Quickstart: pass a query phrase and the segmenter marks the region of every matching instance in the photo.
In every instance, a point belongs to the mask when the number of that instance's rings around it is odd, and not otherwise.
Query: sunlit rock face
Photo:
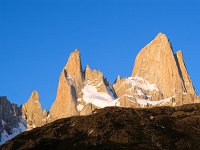
[[[182,93],[186,91],[183,80],[182,79],[179,73],[179,72],[176,60],[173,52],[172,47],[166,35],[159,33],[153,41],[152,41],[140,51],[136,58],[134,67],[132,75],[132,77],[137,76],[141,77],[150,82],[156,84],[160,91],[162,91],[165,97],[170,97],[176,95],[176,93]]]
[[[75,50],[75,51],[71,53],[67,63],[65,67],[63,69],[60,77],[59,82],[56,99],[51,108],[48,121],[50,122],[57,119],[62,118],[78,115],[85,115],[91,113],[94,108],[100,108],[102,107],[101,102],[104,101],[107,103],[108,99],[113,100],[117,97],[115,95],[111,84],[104,78],[103,73],[99,72],[101,71],[92,70],[88,65],[84,71],[82,71],[81,59],[79,50]],[[92,108],[88,107],[92,105]]]
[[[136,58],[133,71],[132,73],[132,77],[136,77],[136,76],[140,77],[149,82],[156,85],[158,89],[159,93],[157,93],[153,96],[155,100],[159,100],[162,98],[170,98],[170,96],[173,100],[172,105],[181,105],[187,103],[193,103],[196,98],[196,93],[193,87],[192,81],[191,81],[186,68],[183,58],[182,52],[178,50],[177,54],[174,54],[171,44],[165,34],[160,33],[155,37],[156,38],[152,41],[140,51]],[[151,98],[150,99],[152,98],[151,94],[150,93]]]
[[[22,106],[22,116],[25,121],[27,125],[27,129],[30,130],[36,127],[39,127],[47,123],[46,117],[47,119],[47,114],[43,114],[42,107],[40,102],[39,95],[37,91],[33,91],[28,101],[23,105]]]
[[[60,76],[59,82],[56,99],[52,106],[50,110],[50,119],[53,120],[72,116],[77,115],[79,114],[77,110],[77,98],[79,94],[81,91],[83,84],[83,75],[81,63],[80,54],[79,50],[76,50],[72,53],[71,53],[67,63],[65,67],[64,67]]]

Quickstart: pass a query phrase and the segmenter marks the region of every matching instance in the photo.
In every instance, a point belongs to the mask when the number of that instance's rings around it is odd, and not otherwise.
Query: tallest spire
[[[151,42],[141,50],[137,56],[135,61],[135,65],[132,74],[132,76],[139,76],[152,83],[156,84],[158,87],[163,93],[165,97],[169,97],[174,96],[178,93],[180,92],[181,94],[185,90],[183,86],[182,80],[180,76],[177,64],[174,55],[172,47],[166,35],[162,33],[159,33],[152,42]]]

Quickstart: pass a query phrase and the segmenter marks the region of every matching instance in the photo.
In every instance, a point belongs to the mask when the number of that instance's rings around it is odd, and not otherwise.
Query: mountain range
[[[28,101],[20,107],[15,104],[13,104],[4,96],[0,97],[0,145],[22,132],[36,128],[55,121],[56,120],[73,116],[82,116],[89,115],[96,112],[96,110],[106,107],[117,106],[115,107],[132,108],[148,108],[165,106],[177,107],[186,104],[200,103],[200,98],[196,93],[185,64],[182,52],[180,50],[175,53],[169,40],[165,34],[159,33],[153,40],[140,51],[136,58],[132,73],[129,77],[121,78],[119,74],[114,83],[109,82],[104,76],[102,72],[91,69],[88,64],[85,69],[82,68],[80,52],[78,49],[71,53],[66,64],[62,70],[59,81],[56,98],[50,109],[51,110],[42,110],[38,91],[33,91]]]

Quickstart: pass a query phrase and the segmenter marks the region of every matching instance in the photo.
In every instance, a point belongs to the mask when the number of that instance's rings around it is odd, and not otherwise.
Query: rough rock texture
[[[19,126],[20,126],[20,124],[25,128],[26,128],[26,124],[23,120],[21,116],[22,116],[21,107],[19,107],[15,104],[11,104],[7,97],[3,96],[4,97],[0,97],[0,144],[1,144],[13,137],[17,134],[18,134],[23,131]]]
[[[50,112],[50,116],[51,121],[61,118],[69,117],[71,116],[78,115],[78,112],[76,107],[77,103],[77,99],[75,87],[72,85],[70,80],[71,80],[67,73],[65,69],[63,69],[63,70],[60,77],[59,82],[56,99],[51,107]]]
[[[163,93],[161,92],[155,84],[152,84],[140,77],[128,77],[130,78],[125,78],[120,80],[113,85],[115,86],[113,86],[118,97],[120,104],[120,106],[125,107],[139,108],[142,107],[151,107],[151,105],[146,104],[148,105],[139,104],[137,100],[138,99],[143,99],[143,101],[148,100],[160,100],[164,99]],[[164,105],[168,106],[170,104],[165,103]],[[174,104],[171,102],[170,106],[172,106]],[[156,106],[160,106],[158,105],[153,105]]]
[[[196,95],[196,93],[191,80],[187,70],[184,62],[183,55],[182,51],[178,51],[176,54],[177,59],[179,68],[180,68],[180,74],[184,82],[185,90],[186,88],[186,93],[189,93],[193,95]]]
[[[96,107],[94,105],[90,104],[86,104],[83,108],[80,113],[81,117],[83,115],[89,115],[93,113],[96,109]]]
[[[91,113],[93,109],[100,108],[94,104],[86,102],[85,99],[87,96],[83,95],[85,94],[84,91],[88,92],[92,95],[93,94],[94,96],[94,97],[99,93],[103,93],[110,96],[114,98],[116,98],[116,95],[113,89],[112,84],[109,83],[104,77],[102,72],[94,70],[91,70],[91,69],[88,64],[84,72],[84,84],[83,88],[81,92],[81,94],[79,94],[78,101],[77,109],[79,110],[81,116],[82,115],[86,115]],[[91,93],[95,91],[90,91],[90,92],[87,90],[91,90],[90,88],[86,90],[85,88],[89,87],[87,86],[91,86],[92,88],[97,90],[96,93],[95,93]],[[101,98],[97,96],[96,96],[96,98]]]
[[[60,77],[59,82],[56,99],[52,106],[50,110],[50,117],[49,121],[52,121],[60,118],[71,117],[69,116],[79,115],[79,113],[77,109],[77,101],[78,97],[82,96],[81,93],[83,86],[83,74],[81,62],[80,53],[78,49],[75,50],[75,51],[71,53],[67,63],[65,67],[63,69]]]
[[[103,75],[100,71],[93,70],[92,71],[88,65],[83,73],[82,68],[79,50],[75,50],[75,51],[71,53],[67,63],[62,72],[59,81],[59,85],[58,87],[56,99],[52,106],[50,110],[50,118],[49,120],[50,122],[57,119],[62,118],[68,117],[76,115],[83,114],[82,109],[87,103],[84,102],[83,97],[83,88],[87,85],[95,86],[97,88],[98,92],[101,92],[106,93],[110,95],[110,92],[112,92],[112,85],[110,85],[108,81],[107,82]],[[90,111],[84,111],[84,115],[85,114]]]
[[[37,91],[33,91],[29,99],[22,107],[22,114],[23,118],[27,124],[27,128],[28,130],[32,129],[36,127],[39,127],[47,123],[46,118],[47,117],[46,114],[43,114],[42,109],[42,107],[39,99],[39,95]]]
[[[143,149],[148,150],[159,150],[163,149],[168,150],[199,150],[200,148],[199,141],[200,143],[200,104],[193,104],[191,105],[184,105],[180,107],[163,107],[148,109],[137,109],[113,107],[99,110],[94,114],[88,116],[74,117],[58,120],[54,122],[21,134],[5,144],[1,148],[2,150],[29,149],[53,149],[64,149],[114,149],[132,149],[139,150]]]
[[[104,78],[103,73],[99,71],[93,70],[91,70],[89,66],[88,64],[85,70],[85,83],[90,85],[98,87],[97,88],[98,92],[103,92],[109,94],[109,92],[104,82]]]
[[[134,69],[133,70],[132,77],[137,76],[141,77],[150,82],[156,84],[160,91],[162,91],[164,95],[164,97],[170,97],[174,96],[178,93],[182,93],[186,92],[186,88],[185,87],[182,79],[179,73],[178,67],[174,55],[171,45],[165,34],[159,33],[156,38],[140,51],[136,58],[135,63]]]
[[[198,97],[194,100],[194,103],[200,103],[200,96],[196,96]]]
[[[113,100],[117,99],[122,107],[132,107],[136,108],[141,107],[168,106],[175,106],[189,103],[193,103],[196,95],[191,81],[187,72],[182,56],[179,51],[175,56],[170,43],[166,35],[160,33],[153,41],[140,51],[136,59],[132,77],[121,79],[119,75],[114,85],[110,84],[104,77],[103,73],[99,71],[93,70],[92,71],[88,65],[83,73],[79,50],[76,50],[70,54],[68,61],[61,74],[56,99],[50,110],[50,121],[62,118],[81,114],[85,114],[90,111],[81,112],[83,108],[87,105],[90,98],[89,96],[86,103],[84,93],[85,86],[87,89],[87,93],[91,96],[95,89],[96,87],[97,92],[93,94],[98,96],[92,96],[94,98],[102,98],[103,101],[105,97],[102,97],[97,94],[104,93],[113,98]],[[152,102],[148,103],[149,100],[156,101],[160,101],[160,103]],[[93,104],[95,108],[99,108],[94,102]],[[143,100],[147,100],[146,104],[143,104]],[[166,101],[166,98],[171,98],[170,101]],[[93,87],[87,87],[88,85]]]
[[[83,74],[81,61],[80,52],[77,48],[75,51],[70,54],[68,61],[64,69],[65,69],[67,73],[70,77],[72,80],[73,85],[75,88],[77,92],[77,96],[78,95],[82,88],[83,84]]]

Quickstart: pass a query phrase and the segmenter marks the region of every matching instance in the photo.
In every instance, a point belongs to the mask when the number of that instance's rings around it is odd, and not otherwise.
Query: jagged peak
[[[165,34],[161,32],[157,34],[156,39],[164,39],[168,40],[168,37],[165,35],[167,34]]]
[[[95,73],[100,75],[103,76],[103,74],[100,70],[92,69],[91,69],[89,65],[87,65],[85,71],[86,75],[88,73]]]
[[[73,63],[81,64],[80,52],[79,49],[75,49],[74,51],[70,53],[70,55],[68,59],[68,61],[65,67],[65,69],[69,69],[67,68],[70,67],[71,63],[70,65],[71,61],[73,61]],[[74,61],[75,60],[77,61]]]
[[[30,98],[29,98],[25,104],[22,105],[25,106],[30,105],[34,103],[37,105],[40,105],[41,107],[40,99],[39,98],[39,94],[35,89],[31,94]]]
[[[47,109],[44,109],[42,113],[45,117],[46,115],[47,117],[48,113]]]
[[[89,65],[86,65],[85,71],[91,71],[91,69]]]
[[[148,49],[150,47],[157,45],[162,45],[166,46],[167,45],[171,47],[171,43],[169,41],[168,36],[167,38],[166,34],[164,34],[160,32],[160,33],[157,34],[157,35],[150,43],[146,45],[143,49]],[[171,50],[173,51],[172,48]]]
[[[8,101],[7,96],[0,96],[0,99],[1,101],[4,100]]]
[[[32,98],[35,100],[39,100],[39,95],[38,91],[34,90],[31,95],[31,99]]]
[[[121,79],[121,77],[122,76],[118,75],[114,83],[118,83]]]
[[[86,82],[94,80],[95,80],[99,79],[97,80],[102,81],[104,80],[104,76],[102,72],[95,70],[96,69],[92,70],[87,64],[87,66],[85,70],[85,80]]]
[[[78,84],[81,85],[83,80],[83,74],[81,61],[80,52],[77,48],[76,50],[71,53],[68,59],[67,63],[64,68],[64,69],[71,78],[72,76],[72,78],[75,82],[76,80]]]
[[[77,48],[73,51],[75,52],[79,52],[80,54],[80,50]]]

